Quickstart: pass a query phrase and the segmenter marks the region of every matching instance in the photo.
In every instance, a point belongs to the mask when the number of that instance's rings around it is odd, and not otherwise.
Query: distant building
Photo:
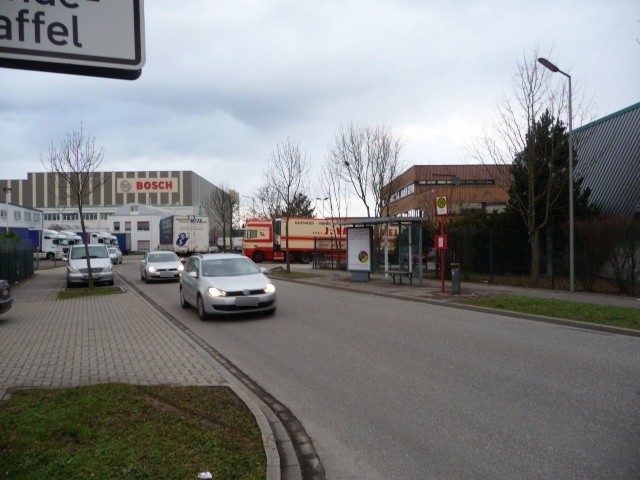
[[[387,188],[392,188],[388,216],[435,217],[435,197],[446,196],[450,214],[463,213],[471,211],[482,211],[486,212],[501,211],[506,207],[509,198],[507,192],[511,177],[509,165],[414,165],[397,177]],[[382,214],[387,215],[386,209]]]
[[[576,153],[574,179],[584,178],[582,187],[591,189],[590,201],[597,206],[603,215],[628,217],[634,214],[640,214],[640,102],[629,107],[574,130],[574,141]],[[511,182],[510,165],[414,165],[397,177],[387,188],[393,188],[388,215],[433,217],[435,196],[446,196],[450,214],[462,213],[475,210],[489,212],[502,210],[508,203],[508,188]]]
[[[43,222],[43,216],[42,211],[10,203],[0,203],[0,230],[4,231],[9,229],[14,231],[23,230],[42,230]]]
[[[132,204],[143,204],[167,210],[174,214],[185,215],[202,215],[201,201],[212,191],[218,187],[192,171],[114,171],[114,172],[95,172],[101,185],[83,204],[83,215],[87,229],[102,229],[108,232],[112,224],[109,219],[120,207]],[[6,201],[9,197],[12,203],[28,208],[41,210],[44,229],[54,224],[80,224],[78,208],[68,199],[69,189],[58,174],[47,172],[29,172],[26,179],[10,180],[0,178],[0,201]],[[3,191],[10,188],[10,197]]]
[[[584,177],[583,188],[591,188],[590,201],[596,205],[603,215],[628,217],[636,213],[640,213],[640,103],[638,103],[574,130],[576,150],[575,179]]]

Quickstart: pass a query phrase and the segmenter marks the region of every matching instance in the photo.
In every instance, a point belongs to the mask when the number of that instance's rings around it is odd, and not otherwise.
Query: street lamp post
[[[3,190],[5,194],[5,203],[7,204],[6,215],[6,231],[8,234],[9,230],[9,207],[11,190],[13,190],[9,187],[3,187]]]
[[[574,246],[574,204],[573,195],[573,150],[572,127],[572,97],[571,76],[561,70],[547,59],[543,58],[538,58],[539,62],[553,73],[560,73],[568,78],[568,94],[569,100],[568,105],[569,109],[568,116],[569,140],[569,246],[570,292],[575,292]]]

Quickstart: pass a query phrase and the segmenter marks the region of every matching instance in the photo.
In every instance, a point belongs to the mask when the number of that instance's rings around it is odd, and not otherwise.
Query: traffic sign
[[[447,197],[445,196],[438,196],[435,201],[436,207],[436,215],[447,215],[448,213],[448,208]]]
[[[116,78],[134,79],[139,77],[145,61],[144,38],[143,0],[48,0],[44,1],[3,1],[0,5],[0,66],[4,67]]]

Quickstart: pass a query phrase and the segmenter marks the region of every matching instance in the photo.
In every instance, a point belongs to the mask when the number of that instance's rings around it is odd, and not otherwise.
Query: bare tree
[[[88,247],[87,235],[83,212],[83,207],[86,203],[90,203],[93,192],[98,190],[107,180],[106,175],[98,172],[104,163],[104,148],[95,148],[95,138],[86,136],[82,124],[80,130],[68,133],[57,149],[52,142],[49,151],[49,156],[47,160],[41,159],[42,164],[49,172],[54,173],[52,188],[60,204],[64,203],[68,205],[77,207],[82,230],[89,274],[89,288],[94,289],[94,283]]]
[[[226,244],[227,234],[230,239],[233,225],[233,214],[238,202],[238,194],[233,190],[229,189],[225,183],[221,183],[218,188],[213,188],[206,197],[202,198],[202,208],[211,221],[214,228],[214,234],[221,233],[222,239],[222,248],[226,251]]]
[[[550,222],[566,196],[559,194],[561,188],[568,188],[568,163],[560,161],[559,157],[568,157],[568,141],[565,134],[562,141],[541,142],[542,128],[547,128],[550,132],[563,127],[560,119],[566,118],[568,108],[566,82],[555,82],[553,74],[538,62],[539,52],[535,49],[530,56],[524,56],[517,64],[511,79],[511,90],[503,93],[497,102],[494,119],[490,126],[485,126],[479,139],[467,149],[468,155],[476,161],[488,165],[509,165],[509,169],[497,170],[493,173],[508,176],[495,183],[509,188],[510,204],[521,216],[526,227],[531,247],[531,278],[533,285],[539,281],[540,269],[540,234]],[[583,111],[582,99],[574,111]],[[520,174],[519,179],[520,185],[516,183],[516,173]]]
[[[347,180],[356,196],[361,200],[367,212],[367,217],[383,215],[388,208],[389,200],[393,190],[382,188],[391,184],[401,170],[400,156],[402,148],[402,143],[388,128],[381,126],[368,126],[360,127],[352,124],[344,128],[335,136],[333,144],[329,147],[329,157],[333,163],[335,169]]]
[[[289,218],[292,205],[296,197],[303,193],[306,189],[306,184],[310,171],[310,160],[301,150],[299,144],[288,139],[284,142],[277,145],[271,156],[271,162],[265,174],[266,184],[276,195],[277,200],[285,206],[284,213],[286,214],[285,225],[286,240],[285,247],[285,252],[287,264],[287,271],[290,271],[289,238]]]

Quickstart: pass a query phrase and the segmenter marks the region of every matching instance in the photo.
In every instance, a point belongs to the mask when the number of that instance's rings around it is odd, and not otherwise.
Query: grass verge
[[[146,479],[196,479],[199,472],[210,471],[214,478],[251,480],[265,478],[266,462],[260,431],[253,416],[244,403],[227,387],[140,386],[120,384],[105,384],[64,389],[16,390],[0,407],[0,478],[15,479]]]
[[[599,305],[560,300],[535,298],[515,295],[508,296],[489,297],[471,300],[466,300],[462,303],[504,310],[573,320],[632,329],[640,330],[640,310],[632,308]]]
[[[58,293],[58,299],[61,300],[91,296],[96,296],[116,294],[122,293],[122,289],[120,287],[110,286],[97,286],[92,289],[87,287],[73,288],[65,288]]]

